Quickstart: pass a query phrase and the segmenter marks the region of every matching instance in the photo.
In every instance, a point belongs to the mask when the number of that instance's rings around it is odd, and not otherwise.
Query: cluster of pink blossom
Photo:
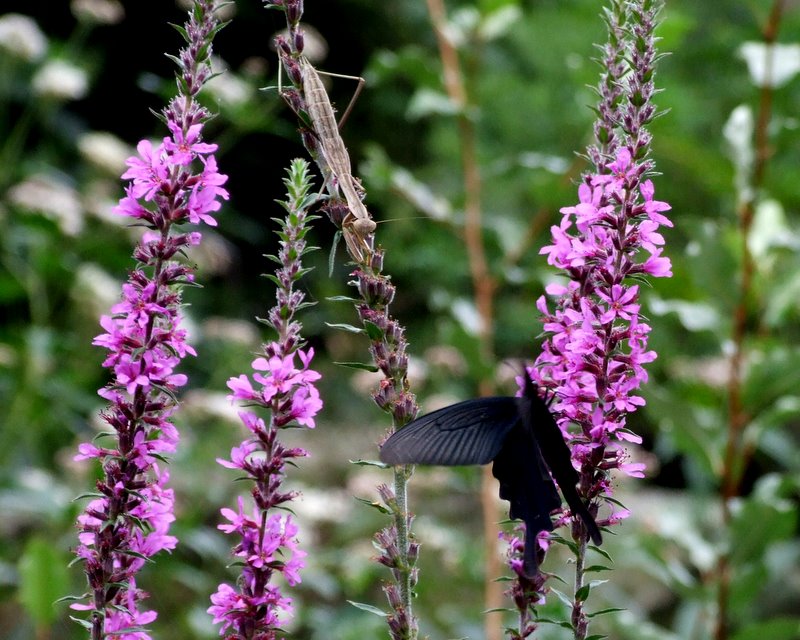
[[[587,175],[579,188],[579,204],[561,209],[562,222],[552,228],[552,243],[541,250],[550,264],[568,275],[566,284],[550,284],[545,291],[557,299],[552,312],[544,295],[537,302],[547,336],[537,361],[527,371],[533,381],[553,394],[554,401],[551,407],[571,447],[573,462],[579,471],[579,492],[588,503],[612,493],[610,470],[617,469],[630,476],[643,478],[644,464],[628,461],[624,443],[641,443],[641,438],[626,428],[626,416],[645,403],[636,391],[648,379],[644,366],[657,356],[646,347],[650,327],[640,319],[639,286],[629,282],[634,278],[671,276],[671,261],[662,255],[664,239],[657,229],[673,225],[662,213],[671,209],[667,203],[655,200],[653,182],[640,179],[650,164],[632,162],[630,149],[622,146],[604,173]],[[509,535],[509,565],[518,577],[508,592],[520,613],[519,639],[530,636],[536,627],[529,610],[542,602],[546,576],[527,577],[522,570],[522,542],[517,536]],[[575,600],[572,618],[577,637],[585,637],[587,622],[580,600]],[[586,539],[580,522],[564,512],[555,525],[572,524],[575,539]],[[628,510],[619,508],[597,521],[606,527],[628,517]],[[540,537],[536,542],[546,552],[547,540]]]
[[[538,384],[557,393],[553,408],[563,427],[572,424],[581,426],[580,434],[571,434],[573,458],[584,472],[582,483],[587,498],[610,492],[608,470],[618,468],[629,475],[642,477],[643,464],[625,462],[624,450],[612,441],[641,442],[640,438],[626,429],[626,415],[645,403],[636,390],[648,379],[644,366],[657,355],[647,349],[648,325],[641,321],[637,285],[627,284],[630,278],[636,276],[666,277],[671,275],[669,259],[661,255],[664,239],[657,228],[673,224],[661,213],[670,209],[668,204],[653,199],[654,189],[651,180],[639,181],[646,165],[632,163],[630,149],[622,147],[608,167],[609,174],[587,176],[579,191],[580,204],[560,209],[564,216],[560,225],[552,228],[553,243],[542,249],[550,264],[566,272],[570,278],[566,285],[549,285],[546,293],[558,297],[554,312],[549,310],[544,295],[537,302],[548,336],[541,353],[530,373]],[[636,257],[642,250],[648,255],[643,261]],[[621,512],[612,517],[616,519],[625,515]]]
[[[551,408],[571,448],[573,463],[578,469],[578,492],[595,516],[599,498],[612,496],[610,472],[616,469],[632,477],[643,477],[644,464],[627,462],[626,443],[641,443],[641,438],[626,428],[626,416],[645,403],[637,391],[648,378],[644,366],[657,356],[646,347],[650,327],[641,319],[638,282],[651,277],[671,277],[671,261],[662,255],[664,240],[658,228],[673,225],[663,213],[671,209],[667,203],[654,199],[654,185],[647,177],[655,167],[649,155],[652,137],[647,128],[658,114],[652,99],[656,93],[653,68],[657,60],[655,30],[662,3],[657,0],[610,0],[604,13],[609,39],[601,49],[595,141],[586,152],[595,169],[584,177],[578,191],[579,204],[561,209],[561,223],[551,228],[552,243],[540,251],[565,277],[565,282],[546,286],[546,293],[556,299],[551,307],[544,295],[537,302],[547,336],[529,376],[553,398]],[[579,519],[564,511],[556,524],[571,524],[575,556],[575,592],[569,624],[576,638],[586,638],[589,618],[582,607],[592,585],[584,582],[586,533]],[[519,539],[511,537],[510,564],[520,578],[510,590],[520,615],[520,627],[512,636],[518,638],[529,637],[536,627],[532,613],[547,591],[543,580],[533,584],[518,569]],[[629,515],[621,508],[596,520],[600,526],[612,525]]]
[[[310,183],[305,162],[295,160],[286,183],[289,188],[289,201],[284,203],[288,213],[282,224],[280,248],[276,261],[280,264],[272,279],[278,284],[276,305],[269,310],[268,321],[278,333],[278,340],[264,345],[263,354],[252,362],[253,376],[242,375],[229,379],[230,399],[269,410],[270,420],[266,422],[250,410],[238,413],[249,433],[247,439],[232,449],[229,460],[217,459],[218,463],[228,468],[242,471],[251,482],[252,511],[248,514],[242,498],[238,498],[238,511],[223,507],[221,514],[227,522],[217,527],[227,534],[240,538],[232,550],[241,572],[235,587],[223,582],[211,597],[212,606],[207,609],[216,623],[221,625],[220,634],[232,638],[254,638],[273,640],[279,631],[281,622],[293,614],[291,599],[282,595],[279,587],[272,581],[275,573],[282,573],[290,587],[299,583],[306,553],[299,549],[296,538],[299,529],[290,516],[270,512],[296,496],[296,492],[281,490],[287,461],[309,455],[303,448],[285,448],[278,438],[281,428],[294,425],[314,428],[316,415],[323,406],[315,383],[322,376],[309,367],[315,351],[301,349],[300,323],[294,319],[296,311],[303,306],[304,293],[293,289],[294,282],[305,273],[301,260],[307,249],[304,238],[306,234],[307,209],[313,201],[309,196]]]
[[[122,177],[131,181],[115,211],[143,222],[148,227],[134,253],[137,264],[123,288],[122,299],[101,322],[104,331],[93,342],[109,351],[103,365],[112,371],[112,381],[98,392],[110,405],[101,415],[112,431],[101,435],[114,441],[106,447],[91,443],[80,444],[76,460],[98,459],[104,475],[96,484],[96,493],[78,519],[79,544],[75,552],[83,562],[90,589],[90,603],[76,602],[71,608],[91,612],[86,625],[95,640],[113,635],[126,640],[146,640],[149,636],[143,627],[156,619],[156,611],[139,611],[139,604],[148,594],[137,588],[136,574],[150,557],[163,550],[173,550],[178,540],[167,533],[173,520],[173,490],[165,488],[170,476],[158,463],[175,451],[179,436],[170,419],[175,407],[175,392],[187,383],[187,377],[174,371],[186,354],[195,355],[180,324],[181,287],[194,279],[189,267],[174,259],[177,252],[201,242],[199,232],[177,233],[175,226],[186,222],[216,224],[211,214],[220,208],[219,198],[229,197],[223,186],[227,177],[219,173],[213,155],[216,145],[201,142],[202,124],[209,114],[192,98],[211,74],[207,64],[216,23],[211,0],[200,0],[185,27],[189,45],[179,58],[184,92],[173,100],[163,113],[171,134],[155,147],[148,141],[142,141]]]

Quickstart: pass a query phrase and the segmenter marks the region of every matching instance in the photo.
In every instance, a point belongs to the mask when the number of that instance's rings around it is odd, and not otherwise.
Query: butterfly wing
[[[598,545],[603,541],[600,530],[580,497],[576,488],[579,478],[572,464],[570,449],[564,440],[563,435],[547,405],[539,396],[535,386],[525,374],[525,387],[521,406],[522,420],[525,429],[531,433],[540,453],[540,460],[543,459],[552,474],[573,514],[580,518],[594,543]]]
[[[537,444],[520,422],[509,432],[492,468],[493,474],[500,483],[500,498],[510,502],[509,518],[522,520],[526,524],[524,563],[525,575],[532,576],[538,572],[535,537],[542,531],[553,531],[553,526],[550,513],[561,506],[561,499],[543,460]]]
[[[383,462],[391,464],[422,464],[452,466],[457,465],[487,464],[498,455],[509,432],[521,421],[518,399],[511,397],[491,397],[464,401],[425,415],[409,423],[391,435],[381,447],[380,458]]]

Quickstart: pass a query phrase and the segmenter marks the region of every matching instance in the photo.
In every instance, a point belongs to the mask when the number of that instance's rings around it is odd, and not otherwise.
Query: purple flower
[[[227,196],[219,187],[225,178],[216,173],[216,164],[208,153],[217,147],[199,142],[203,124],[210,114],[192,98],[210,76],[208,65],[211,40],[216,30],[213,0],[198,0],[185,29],[189,42],[180,59],[183,95],[174,98],[163,113],[171,131],[189,131],[174,144],[154,146],[144,139],[137,147],[138,155],[129,159],[123,178],[131,181],[115,211],[144,223],[151,229],[144,233],[134,253],[137,263],[122,290],[122,300],[99,320],[103,331],[92,343],[108,350],[103,366],[111,370],[113,380],[97,393],[110,403],[102,415],[114,436],[113,444],[103,447],[85,443],[80,445],[75,460],[97,459],[102,467],[102,478],[95,483],[99,497],[91,500],[77,520],[79,544],[75,553],[83,562],[92,602],[73,604],[75,610],[90,611],[91,640],[114,636],[128,640],[146,640],[150,637],[143,628],[157,617],[156,611],[141,611],[139,606],[149,595],[136,587],[136,576],[147,560],[162,551],[175,549],[178,540],[168,532],[174,519],[174,493],[167,486],[170,475],[159,466],[161,458],[176,451],[179,435],[170,419],[175,409],[175,393],[188,382],[185,374],[175,372],[184,356],[196,354],[180,325],[181,286],[194,281],[189,267],[173,258],[184,247],[198,245],[200,234],[176,232],[174,225],[189,221],[188,202],[200,179],[207,181],[209,194]],[[215,198],[205,198],[194,215],[200,220],[220,207]],[[192,173],[202,164],[201,174]]]
[[[172,134],[172,138],[166,136],[163,141],[163,149],[169,157],[171,164],[183,166],[190,165],[196,157],[206,154],[212,153],[217,150],[217,145],[199,142],[202,128],[202,124],[191,125],[184,133],[184,127],[173,121],[167,124]]]
[[[226,534],[238,538],[232,550],[241,565],[241,574],[235,586],[221,584],[211,598],[212,605],[208,609],[216,624],[221,624],[220,635],[276,639],[282,618],[292,616],[291,602],[272,581],[275,573],[281,573],[290,587],[298,584],[306,553],[299,548],[297,540],[298,528],[289,515],[273,512],[274,508],[293,499],[296,493],[280,491],[287,461],[308,455],[302,448],[285,448],[278,439],[280,429],[290,425],[315,426],[314,418],[323,406],[315,383],[321,375],[310,368],[314,353],[313,349],[301,350],[300,323],[293,318],[303,302],[303,293],[293,291],[293,284],[304,272],[301,259],[306,250],[305,241],[309,184],[306,163],[298,161],[292,167],[287,184],[290,189],[286,221],[282,224],[280,264],[274,279],[279,285],[276,304],[267,315],[278,334],[278,340],[263,345],[263,355],[253,360],[251,378],[244,374],[228,379],[229,399],[242,401],[270,411],[269,421],[249,410],[238,413],[248,432],[248,438],[231,450],[230,460],[217,459],[222,466],[243,471],[252,483],[253,504],[248,510],[242,497],[237,497],[237,510],[222,508],[221,514],[225,521],[217,527]],[[300,361],[300,368],[296,364],[296,355]]]
[[[562,281],[546,288],[546,294],[536,302],[547,335],[529,376],[555,398],[550,406],[571,448],[573,463],[579,474],[578,491],[594,515],[604,497],[612,496],[611,471],[618,470],[632,477],[643,477],[644,464],[629,462],[624,444],[642,440],[626,428],[627,415],[645,404],[638,390],[648,380],[644,366],[657,355],[646,347],[650,327],[640,319],[639,284],[643,276],[664,277],[671,275],[671,261],[662,255],[664,240],[658,228],[673,225],[663,213],[671,209],[667,203],[656,200],[654,183],[646,177],[655,166],[648,158],[651,137],[647,127],[655,116],[653,70],[656,57],[653,32],[660,2],[611,0],[604,13],[610,37],[602,50],[597,117],[594,127],[596,143],[587,150],[596,170],[584,177],[578,189],[578,203],[561,209],[562,219],[551,227],[551,243],[539,252],[547,257],[547,262],[561,271]],[[588,618],[583,610],[586,533],[567,510],[557,518],[557,524],[571,524],[576,560],[575,596],[570,621],[575,638],[587,638]],[[520,626],[514,637],[527,638],[535,627],[527,617],[544,593],[545,584],[526,584],[522,575],[510,592],[520,612]],[[603,526],[612,526],[629,515],[626,510],[617,510],[597,522]],[[511,569],[517,568],[512,547]]]

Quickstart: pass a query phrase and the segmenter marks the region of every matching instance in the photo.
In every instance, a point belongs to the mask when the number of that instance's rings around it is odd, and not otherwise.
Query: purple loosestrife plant
[[[346,246],[355,265],[350,283],[358,290],[359,299],[354,301],[362,329],[350,328],[365,333],[371,343],[369,349],[374,365],[358,365],[362,368],[379,370],[383,375],[379,388],[373,393],[373,399],[380,408],[392,415],[393,429],[400,428],[416,416],[418,407],[407,378],[408,365],[407,344],[404,328],[391,315],[389,309],[395,294],[395,288],[383,271],[383,249],[374,247],[373,233],[360,237],[360,247],[348,241]],[[385,616],[392,640],[416,640],[418,633],[418,622],[413,613],[413,590],[417,582],[416,562],[420,548],[410,531],[412,519],[407,506],[407,484],[412,472],[412,466],[395,467],[393,488],[382,484],[377,490],[385,506],[374,505],[383,512],[390,511],[393,523],[376,534],[375,545],[380,551],[377,561],[391,569],[393,581],[383,587],[392,611]],[[303,94],[303,66],[299,62],[303,52],[304,38],[299,26],[303,11],[303,0],[265,0],[265,7],[285,11],[289,35],[277,39],[276,45],[284,67],[295,87],[283,92],[283,97],[299,116],[304,112],[308,114],[308,97]],[[352,179],[352,176],[334,175],[333,167],[328,165],[321,147],[330,141],[322,141],[305,120],[302,132],[304,145],[320,167],[330,196],[324,208],[336,226],[342,228],[349,214],[355,215],[337,195],[335,178]],[[365,610],[374,611],[369,605],[356,605]]]
[[[545,291],[555,299],[550,305],[544,296],[537,301],[547,335],[542,351],[529,373],[536,383],[555,395],[552,409],[571,446],[573,461],[579,472],[579,492],[595,514],[600,499],[612,497],[611,471],[617,469],[632,477],[643,477],[644,465],[628,462],[624,444],[642,440],[626,428],[626,416],[645,403],[636,392],[648,380],[644,365],[657,357],[646,345],[650,327],[641,320],[638,280],[671,276],[671,261],[662,255],[664,240],[658,228],[673,225],[662,213],[670,209],[669,204],[654,199],[654,184],[646,177],[655,167],[649,156],[650,134],[645,127],[655,118],[653,72],[656,57],[653,34],[660,3],[647,0],[628,2],[613,0],[606,14],[610,40],[603,52],[604,73],[599,86],[600,102],[595,126],[596,144],[588,150],[596,170],[585,176],[578,190],[579,204],[561,209],[562,223],[552,228],[552,243],[541,250],[549,262],[566,276],[566,284],[551,284]],[[563,513],[558,523],[571,523],[576,557],[576,578],[570,625],[576,639],[586,638],[588,621],[583,607],[592,583],[585,583],[586,534],[580,521]],[[544,593],[544,585],[527,585],[523,576],[511,590],[523,618],[527,619],[520,605],[534,606]],[[597,522],[608,527],[628,516],[622,508]],[[529,623],[514,638],[531,634]],[[621,65],[624,51],[628,69]]]
[[[214,16],[215,2],[198,0],[181,32],[188,44],[176,59],[178,93],[162,114],[171,134],[156,146],[145,140],[138,144],[139,155],[128,159],[129,168],[122,177],[131,181],[115,212],[133,218],[148,227],[134,253],[137,264],[123,288],[122,300],[100,321],[104,331],[93,342],[109,351],[103,365],[113,372],[113,380],[98,393],[110,404],[101,416],[111,428],[94,442],[81,444],[75,460],[98,459],[103,473],[84,512],[78,517],[79,543],[75,553],[84,566],[90,591],[71,608],[89,612],[88,619],[80,620],[94,640],[111,636],[122,639],[145,640],[150,637],[143,627],[156,619],[156,612],[139,608],[147,594],[137,587],[136,576],[147,560],[160,551],[173,549],[178,541],[168,533],[173,516],[174,492],[166,487],[170,475],[159,463],[175,451],[179,437],[170,419],[176,407],[175,394],[188,380],[175,369],[187,354],[195,355],[180,324],[181,287],[194,282],[192,271],[174,257],[200,242],[200,232],[177,232],[177,225],[203,222],[216,225],[212,214],[220,208],[219,197],[228,198],[213,155],[217,145],[202,142],[202,127],[210,114],[196,102],[197,93],[210,77],[211,40],[220,27]]]
[[[239,497],[237,511],[225,508],[220,511],[227,522],[218,526],[222,531],[239,539],[233,551],[242,570],[235,586],[223,583],[211,597],[212,604],[208,611],[221,626],[220,634],[231,640],[273,640],[280,631],[280,623],[292,614],[291,599],[284,596],[272,577],[280,572],[291,587],[299,582],[306,553],[298,548],[296,537],[298,530],[290,515],[275,512],[275,508],[293,499],[296,494],[281,488],[287,462],[308,455],[302,448],[285,448],[278,439],[280,429],[298,425],[314,429],[314,418],[323,405],[314,384],[321,376],[310,368],[314,349],[302,350],[301,326],[294,315],[306,305],[303,292],[294,290],[294,283],[308,271],[302,267],[302,257],[312,249],[306,246],[305,236],[313,217],[307,214],[317,197],[309,192],[311,185],[306,161],[297,160],[292,163],[287,181],[288,200],[282,203],[288,213],[281,223],[279,254],[274,259],[280,266],[271,278],[277,285],[277,303],[269,312],[267,322],[277,331],[278,339],[264,346],[262,355],[253,360],[252,380],[244,374],[230,380],[231,399],[268,409],[271,417],[267,422],[249,410],[238,414],[250,434],[247,439],[231,451],[230,460],[217,459],[222,466],[241,471],[252,483],[251,495],[254,502],[252,509],[246,509],[243,498]]]

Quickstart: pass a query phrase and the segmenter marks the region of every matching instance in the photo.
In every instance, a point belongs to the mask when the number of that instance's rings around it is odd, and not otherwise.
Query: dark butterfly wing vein
[[[498,454],[508,433],[520,420],[517,399],[509,397],[494,397],[469,400],[428,414],[406,425],[390,437],[381,448],[380,457],[382,461],[392,464],[427,464],[448,466],[478,464],[488,464]]]

